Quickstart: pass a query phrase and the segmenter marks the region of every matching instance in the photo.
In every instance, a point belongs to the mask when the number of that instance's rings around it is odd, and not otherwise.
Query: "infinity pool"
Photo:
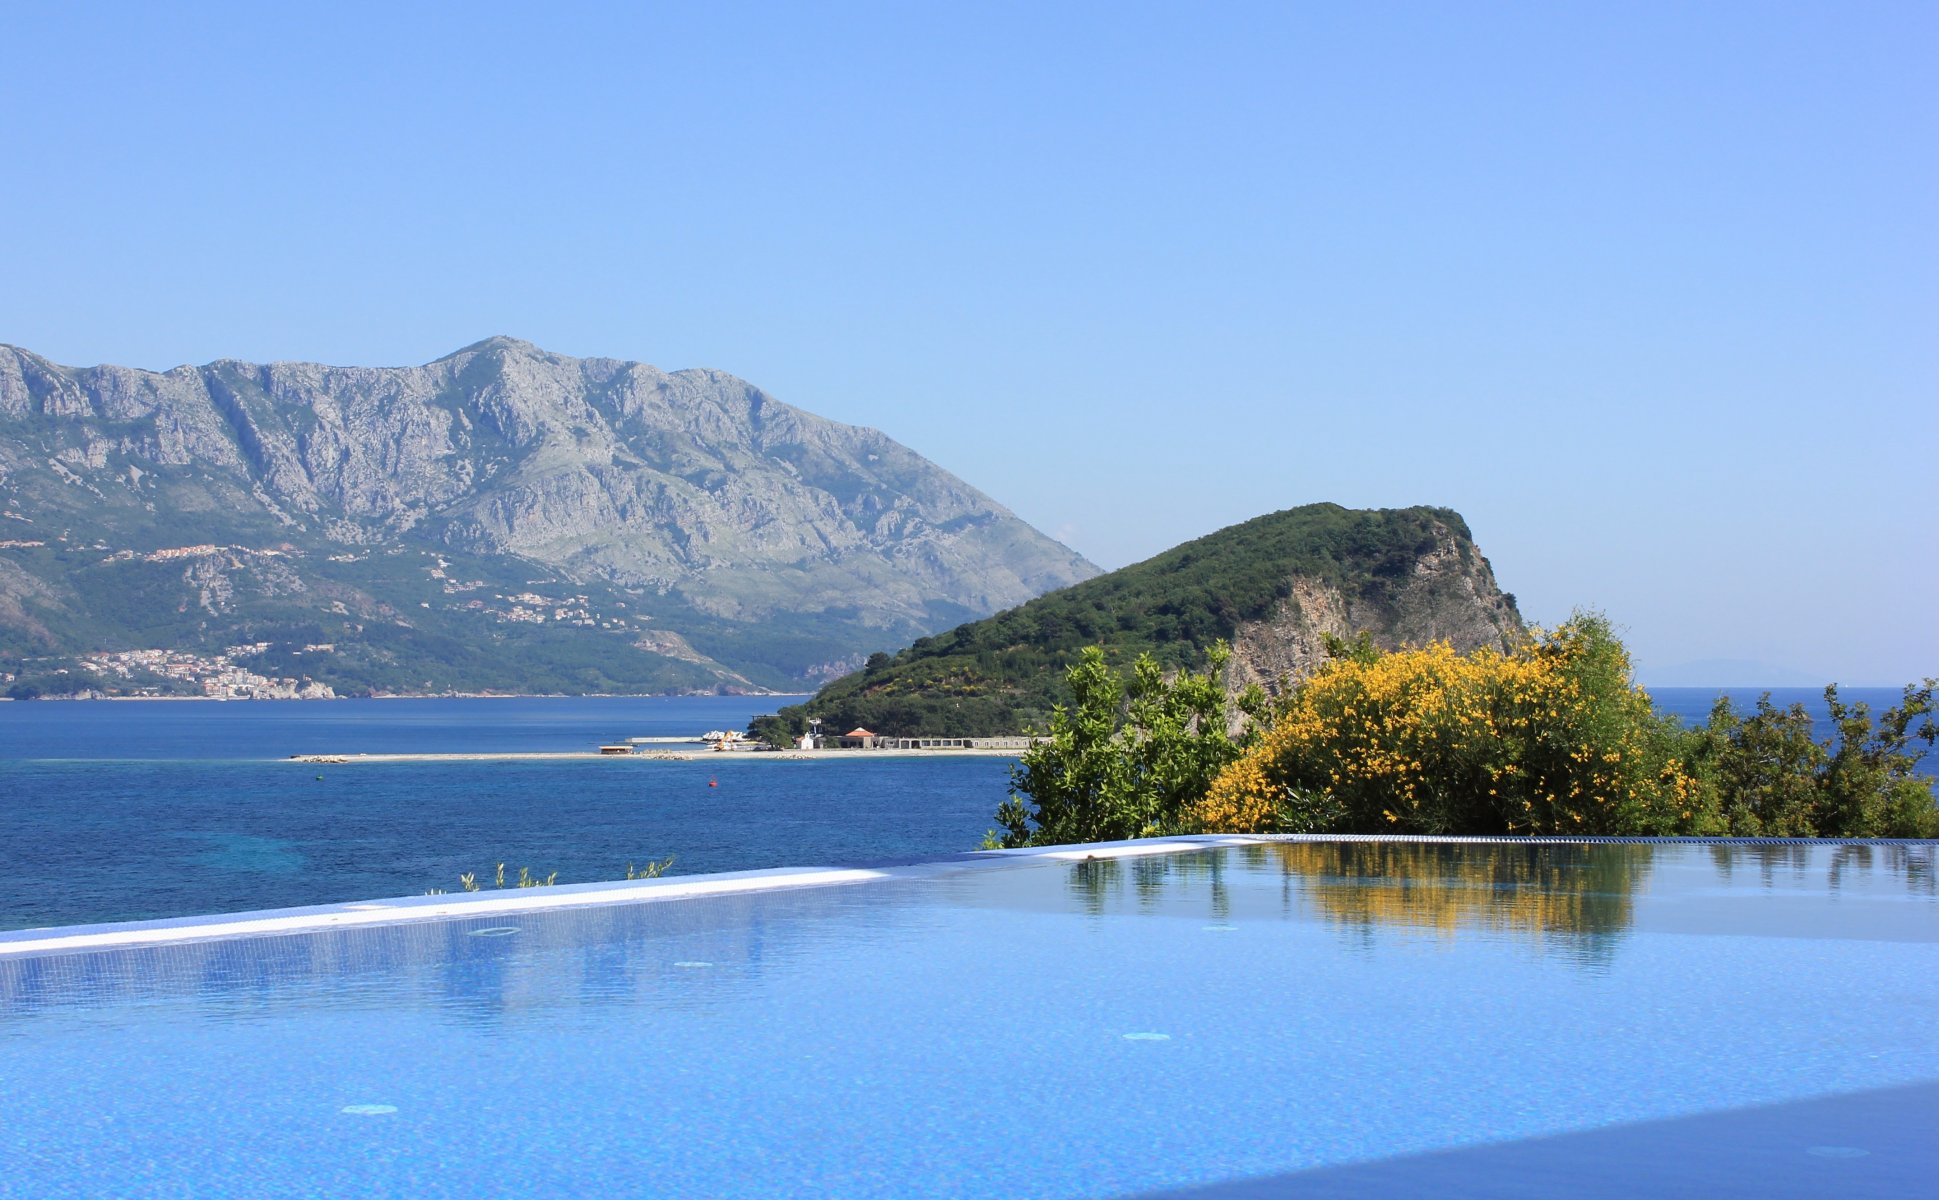
[[[236,934],[184,923],[0,934],[0,1196],[939,1196],[1010,1197],[1491,1195],[1930,1195],[1939,1161],[1939,903],[1933,843],[1776,845],[1204,840],[963,858],[863,871],[709,877],[286,912]]]

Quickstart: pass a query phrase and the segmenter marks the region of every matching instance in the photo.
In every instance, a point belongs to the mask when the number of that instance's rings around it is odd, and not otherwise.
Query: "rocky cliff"
[[[507,608],[517,588],[538,583],[546,601],[579,596],[611,622],[625,608],[635,650],[681,662],[710,661],[779,685],[1090,576],[1096,569],[975,489],[880,432],[820,419],[717,370],[662,371],[642,363],[564,357],[512,339],[495,337],[418,368],[364,368],[226,361],[158,373],[111,366],[71,369],[17,348],[0,347],[0,654],[121,647],[144,639],[97,594],[104,560],[203,545],[227,556],[181,569],[185,609],[247,625],[251,597],[267,590],[318,612],[415,608],[419,615]],[[454,560],[469,587],[393,596],[377,570],[324,569],[403,556],[414,584],[453,582]]]
[[[1303,679],[1323,658],[1326,633],[1350,639],[1365,631],[1383,648],[1446,639],[1463,651],[1511,644],[1523,631],[1513,597],[1501,591],[1460,515],[1445,508],[1358,510],[1321,503],[1263,516],[1183,544],[1148,560],[1044,596],[997,615],[918,641],[892,658],[829,684],[813,700],[761,721],[765,735],[785,738],[814,716],[831,728],[863,725],[876,732],[908,736],[991,736],[1044,727],[1053,706],[1067,700],[1063,674],[1084,647],[1097,644],[1119,667],[1148,652],[1167,668],[1200,667],[1214,642],[1223,639],[1233,647],[1226,683],[1235,691],[1256,682],[1271,690]]]
[[[1341,580],[1309,575],[1290,575],[1286,592],[1264,615],[1236,623],[1230,639],[1232,654],[1226,673],[1227,688],[1234,693],[1253,683],[1274,694],[1286,683],[1297,683],[1324,661],[1327,635],[1349,640],[1364,632],[1384,651],[1445,640],[1463,654],[1483,647],[1508,648],[1524,631],[1513,597],[1500,591],[1489,563],[1466,537],[1439,520],[1429,524],[1429,544],[1421,546],[1402,576],[1382,580],[1383,587],[1347,586]]]

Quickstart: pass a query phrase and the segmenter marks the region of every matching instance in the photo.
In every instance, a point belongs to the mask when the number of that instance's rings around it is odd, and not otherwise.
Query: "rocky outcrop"
[[[1057,706],[1072,703],[1066,672],[1090,646],[1101,647],[1108,663],[1124,669],[1147,654],[1164,670],[1200,669],[1221,640],[1233,649],[1224,682],[1235,692],[1257,682],[1272,692],[1305,678],[1324,658],[1327,633],[1350,639],[1365,631],[1384,649],[1444,639],[1464,651],[1514,642],[1523,628],[1512,597],[1500,591],[1461,514],[1443,507],[1354,510],[1320,502],[1272,513],[1213,532],[1139,562],[913,644],[892,657],[825,685],[813,700],[760,721],[765,736],[787,741],[813,716],[841,729],[861,726],[895,736],[1004,736],[1049,727]]]
[[[1508,649],[1525,630],[1513,598],[1499,589],[1489,563],[1462,534],[1436,521],[1432,547],[1418,555],[1404,579],[1348,589],[1314,576],[1294,576],[1290,592],[1266,616],[1238,623],[1231,640],[1232,656],[1226,671],[1226,685],[1234,692],[1256,683],[1275,695],[1288,683],[1298,683],[1326,659],[1325,638],[1330,635],[1349,640],[1367,631],[1376,646],[1388,650],[1445,640],[1463,654],[1485,646]]]

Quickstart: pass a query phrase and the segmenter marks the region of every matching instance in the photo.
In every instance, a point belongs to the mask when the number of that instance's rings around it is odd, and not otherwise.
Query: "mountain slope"
[[[588,601],[602,631],[625,610],[626,636],[610,639],[697,685],[709,675],[724,686],[797,686],[877,645],[895,644],[1097,573],[1085,560],[1037,533],[998,503],[879,432],[835,423],[779,402],[752,385],[714,370],[663,372],[641,363],[562,357],[514,340],[495,337],[418,368],[356,368],[226,361],[158,373],[118,367],[67,368],[17,348],[0,347],[0,658],[146,646],[164,637],[213,645],[230,636],[259,641],[281,620],[323,621],[326,642],[356,643],[351,624],[436,624],[462,642],[505,632],[479,609],[508,610],[517,591]],[[113,604],[126,559],[194,545],[222,553],[198,569],[228,582],[210,592],[184,560],[140,613]],[[355,564],[401,559],[414,565],[405,582]],[[173,611],[192,620],[146,630],[139,622]]]
[[[1446,638],[1461,650],[1509,643],[1523,628],[1512,596],[1500,592],[1462,517],[1448,509],[1351,510],[1320,503],[1272,514],[1210,534],[1147,560],[915,643],[897,655],[872,659],[868,669],[830,683],[813,700],[762,721],[762,733],[775,739],[797,732],[812,715],[833,733],[858,725],[892,736],[993,736],[1045,725],[1052,705],[1063,701],[1062,673],[1084,645],[1100,645],[1120,665],[1147,651],[1169,668],[1200,666],[1211,643],[1224,638],[1234,647],[1227,686],[1299,680],[1322,659],[1325,634],[1350,637],[1366,629],[1383,648]]]

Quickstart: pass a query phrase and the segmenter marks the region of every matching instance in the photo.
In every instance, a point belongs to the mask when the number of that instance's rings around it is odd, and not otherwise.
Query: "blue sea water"
[[[752,761],[730,755],[693,763],[654,761],[415,763],[304,766],[287,762],[289,754],[586,750],[616,737],[687,736],[734,726],[793,698],[685,697],[354,700],[319,702],[48,702],[0,704],[0,864],[10,885],[0,892],[0,929],[249,910],[456,889],[465,871],[490,875],[499,861],[571,882],[619,878],[628,865],[674,856],[674,873],[928,857],[976,848],[1007,791],[1009,761],[989,758],[815,762]],[[1716,693],[1706,689],[1663,689],[1654,695],[1661,709],[1700,722]],[[1847,692],[1882,709],[1898,699],[1891,690]],[[1817,705],[1817,692],[1790,688],[1773,699]]]
[[[627,866],[672,857],[676,874],[929,856],[976,848],[1006,790],[1010,760],[994,758],[786,762],[729,754],[689,763],[649,759],[308,765],[286,761],[291,753],[581,751],[620,737],[683,736],[734,727],[790,698],[676,698],[357,700],[326,702],[47,702],[0,704],[0,858],[10,885],[0,893],[0,929],[224,912],[453,890],[467,871],[490,880],[499,861],[571,882],[621,878]]]
[[[0,955],[0,1197],[502,1196],[1187,1197],[1859,1197],[1928,1196],[1939,1169],[1938,909],[1931,847],[1403,846],[1306,842],[1076,862],[994,860],[893,873],[877,882],[93,951]]]

